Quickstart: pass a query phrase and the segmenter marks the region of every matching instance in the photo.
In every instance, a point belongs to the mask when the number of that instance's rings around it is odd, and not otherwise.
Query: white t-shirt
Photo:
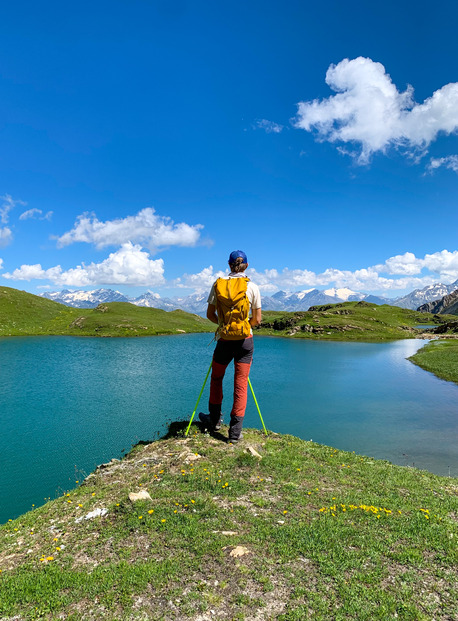
[[[259,289],[257,285],[250,280],[247,284],[247,297],[250,303],[250,307],[252,311],[256,309],[261,309],[261,297]],[[216,302],[217,303],[214,285],[213,284],[208,298],[207,303],[216,306]],[[231,278],[246,277],[244,273],[239,273],[231,272],[227,278]]]

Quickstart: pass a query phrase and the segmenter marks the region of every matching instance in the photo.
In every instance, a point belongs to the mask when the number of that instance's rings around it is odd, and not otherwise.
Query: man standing
[[[219,430],[222,421],[221,410],[223,398],[222,384],[226,369],[229,363],[234,359],[234,388],[233,405],[230,418],[229,443],[240,441],[247,400],[247,385],[253,354],[253,339],[252,328],[261,323],[261,299],[259,288],[246,277],[244,273],[248,266],[247,256],[243,251],[237,250],[231,253],[228,261],[231,272],[227,278],[219,278],[213,285],[208,298],[207,318],[219,326],[216,332],[217,342],[213,356],[209,404],[209,414],[200,413],[199,418],[210,431]]]

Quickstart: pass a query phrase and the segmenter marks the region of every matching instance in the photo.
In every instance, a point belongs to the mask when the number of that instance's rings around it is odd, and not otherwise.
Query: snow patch
[[[339,298],[339,299],[347,301],[350,296],[355,295],[357,293],[347,288],[332,288],[323,291],[324,294],[333,297]]]
[[[311,289],[305,290],[298,292],[295,294],[289,294],[292,295],[296,295],[297,298],[301,300],[309,293],[314,290],[313,288]]]

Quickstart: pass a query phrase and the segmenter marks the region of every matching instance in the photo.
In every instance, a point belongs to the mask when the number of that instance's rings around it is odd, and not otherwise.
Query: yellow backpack
[[[219,327],[217,333],[222,338],[228,340],[240,340],[248,337],[251,333],[251,328],[248,315],[249,315],[250,304],[246,294],[247,290],[247,284],[250,279],[246,277],[238,277],[236,278],[221,278],[217,279],[214,285],[216,297],[216,307],[219,323]]]

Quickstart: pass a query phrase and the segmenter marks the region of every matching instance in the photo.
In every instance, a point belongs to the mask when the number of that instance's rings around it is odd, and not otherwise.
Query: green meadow
[[[454,318],[453,316],[438,316],[393,306],[371,304],[363,302],[349,302],[311,307],[308,311],[289,312],[269,311],[263,312],[263,321],[259,333],[268,335],[289,336],[300,338],[325,340],[378,341],[409,338],[413,338],[424,331],[415,327],[420,324],[438,324]]]
[[[175,334],[193,332],[210,332],[215,330],[207,319],[179,310],[168,312],[159,309],[140,307],[127,303],[115,302],[100,305],[94,309],[71,308],[50,300],[11,288],[0,287],[0,336],[43,335],[108,336],[147,336],[163,334]]]
[[[216,327],[205,318],[179,310],[168,312],[159,309],[140,307],[128,303],[114,302],[99,305],[96,309],[82,309],[69,307],[35,295],[7,287],[0,287],[0,336],[59,334],[94,336],[135,336],[161,334],[171,334],[179,332],[212,332]],[[437,316],[386,305],[380,306],[363,302],[348,302],[339,304],[319,306],[303,312],[286,312],[264,311],[262,325],[255,331],[259,334],[326,340],[353,340],[370,341],[411,338],[422,332],[414,327],[420,323],[437,323],[455,318],[444,315],[438,321]]]
[[[151,443],[138,445],[121,461],[114,460],[56,499],[0,527],[0,619],[133,620],[196,620],[209,617],[239,620],[395,620],[458,619],[458,488],[454,480],[291,437],[246,430],[243,442],[234,446],[225,443],[222,435],[206,436],[193,424],[188,439],[179,434]],[[146,493],[143,499],[128,498],[130,493]]]

